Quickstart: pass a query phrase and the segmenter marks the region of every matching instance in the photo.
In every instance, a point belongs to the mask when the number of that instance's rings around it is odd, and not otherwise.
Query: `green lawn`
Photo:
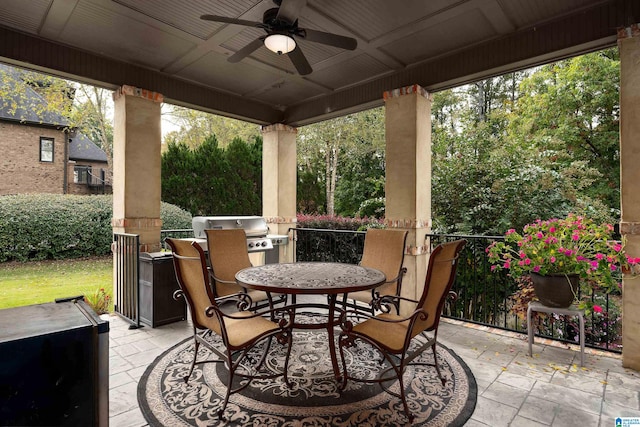
[[[104,288],[108,294],[112,296],[112,256],[97,258],[17,263],[13,262],[0,264],[0,309],[48,302],[52,302],[57,298],[61,298],[82,295],[94,295],[99,288]]]

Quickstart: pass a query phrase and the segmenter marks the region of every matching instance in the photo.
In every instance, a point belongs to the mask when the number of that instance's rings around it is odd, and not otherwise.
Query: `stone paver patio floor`
[[[587,349],[584,367],[580,367],[578,347],[545,341],[537,338],[533,348],[533,357],[528,357],[526,335],[443,319],[439,331],[439,342],[454,350],[472,370],[478,385],[478,398],[475,410],[466,426],[615,426],[615,417],[640,417],[640,373],[622,367],[620,355]],[[133,330],[128,329],[128,323],[113,314],[110,319],[110,423],[112,427],[143,426],[147,424],[138,406],[137,395],[137,384],[148,365],[164,351],[192,334],[191,324],[185,321],[154,328],[145,327]]]

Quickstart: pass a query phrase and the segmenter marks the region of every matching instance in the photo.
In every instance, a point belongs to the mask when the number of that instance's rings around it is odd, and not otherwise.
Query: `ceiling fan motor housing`
[[[277,17],[279,8],[272,8],[265,11],[263,15],[263,23],[267,28],[269,32],[273,31],[273,33],[284,34],[286,35],[288,33],[295,27],[295,23],[291,23],[287,21],[278,19]]]

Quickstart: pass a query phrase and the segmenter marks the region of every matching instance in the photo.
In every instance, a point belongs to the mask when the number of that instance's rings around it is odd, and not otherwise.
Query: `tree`
[[[78,84],[76,87],[76,91],[74,107],[70,116],[73,123],[106,153],[111,166],[113,152],[113,122],[111,119],[113,112],[113,92],[109,90],[93,86]]]
[[[324,190],[324,185],[319,175],[308,169],[303,169],[298,166],[297,181],[297,212],[303,214],[324,213],[324,208],[326,201],[326,194]]]
[[[262,197],[262,138],[256,137],[253,144],[249,145],[239,138],[235,138],[225,149],[225,156],[229,165],[229,169],[227,179],[227,184],[237,196],[230,198],[227,211],[231,213],[254,213],[259,214],[262,209],[261,203]]]
[[[376,108],[307,126],[300,129],[298,137],[298,163],[303,171],[317,174],[317,181],[325,183],[326,207],[326,214],[331,215],[336,214],[336,196],[341,193],[338,187],[344,173],[351,170],[363,157],[372,156],[375,151],[384,159],[384,112],[382,108]],[[373,196],[369,194],[360,192],[356,195],[352,192],[345,197],[353,197],[361,203]],[[355,215],[357,210],[348,209],[342,214]],[[345,180],[342,185],[350,186],[354,181]]]
[[[544,66],[521,84],[523,95],[519,101],[513,119],[510,133],[513,137],[533,143],[540,151],[551,150],[556,153],[555,160],[568,167],[573,161],[584,161],[600,173],[600,178],[583,190],[585,194],[600,201],[614,211],[619,210],[619,111],[619,61],[617,49],[608,49]]]
[[[494,79],[490,79],[467,86],[434,94],[432,110],[432,208],[435,232],[482,233],[492,230],[500,213],[499,196],[492,192],[492,187],[495,177],[495,168],[491,161],[494,148],[501,145],[506,123],[505,115],[510,97],[508,93],[510,79],[507,75]]]
[[[384,217],[385,181],[385,161],[384,152],[372,149],[368,151],[360,150],[357,154],[345,156],[345,160],[341,166],[342,170],[336,192],[336,214],[343,216],[367,216],[379,218]]]
[[[3,108],[11,113],[22,121],[42,121],[67,127],[72,126],[68,116],[72,107],[75,90],[71,82],[43,74],[12,67],[5,65],[0,65],[0,100]]]
[[[251,141],[261,135],[259,125],[204,112],[168,104],[164,104],[162,113],[168,121],[172,123],[178,128],[165,134],[164,141],[166,147],[170,143],[183,143],[192,148],[199,146],[203,141],[211,135],[215,135],[219,145],[223,148],[231,144],[235,138],[239,138],[245,141]]]
[[[434,231],[491,234],[502,234],[507,228],[518,228],[539,218],[562,217],[573,211],[608,223],[615,219],[610,215],[618,206],[619,155],[618,150],[617,60],[611,51],[602,51],[532,70],[498,77],[469,86],[436,93],[432,107],[433,174],[432,181],[432,196]]]
[[[170,143],[162,156],[162,199],[179,206],[195,215],[258,215],[261,211],[261,174],[262,138],[256,138],[250,145],[237,138],[225,149],[219,147],[216,136],[212,135],[196,148],[191,148],[183,143]]]
[[[171,143],[162,155],[161,168],[161,188],[162,200],[166,201],[171,199],[171,203],[177,205],[193,214],[199,211],[198,206],[198,202],[201,190],[198,186],[197,180],[198,172],[193,151],[187,145],[180,143]]]

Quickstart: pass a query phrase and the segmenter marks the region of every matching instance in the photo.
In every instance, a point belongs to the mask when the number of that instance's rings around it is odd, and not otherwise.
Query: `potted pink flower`
[[[488,247],[487,251],[493,271],[506,270],[516,278],[530,274],[537,295],[544,304],[558,307],[565,306],[577,301],[578,281],[584,294],[589,296],[595,287],[607,293],[619,288],[623,272],[630,273],[640,262],[640,258],[632,258],[624,252],[624,242],[612,240],[613,227],[609,224],[597,224],[593,220],[570,213],[565,219],[538,220],[525,226],[520,234],[514,228],[506,232],[504,241],[497,241]],[[541,297],[542,290],[537,285],[540,281],[555,277],[555,282],[547,295]],[[556,295],[564,296],[565,301],[557,304],[546,299]],[[595,311],[602,310],[596,306]]]

